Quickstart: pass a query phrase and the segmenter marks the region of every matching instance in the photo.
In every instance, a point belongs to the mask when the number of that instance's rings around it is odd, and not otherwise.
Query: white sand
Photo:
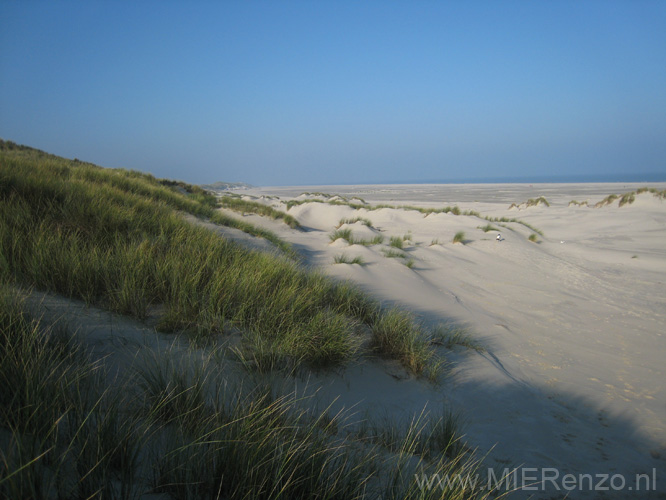
[[[386,209],[370,211],[317,203],[294,206],[290,211],[307,229],[298,232],[279,222],[248,215],[247,220],[269,228],[295,245],[311,263],[336,277],[352,279],[377,298],[411,308],[433,324],[446,321],[464,324],[489,348],[484,354],[459,349],[444,352],[453,363],[450,375],[437,387],[369,363],[348,368],[344,373],[320,380],[330,398],[341,395],[338,404],[363,410],[418,411],[426,404],[437,410],[444,401],[465,415],[467,442],[487,456],[487,464],[498,467],[554,467],[562,474],[624,474],[629,486],[637,473],[657,474],[659,491],[666,490],[666,234],[666,203],[649,194],[641,194],[633,205],[596,208],[567,206],[571,200],[593,204],[612,193],[625,193],[645,184],[545,184],[541,185],[447,185],[275,187],[249,190],[250,196],[276,195],[281,198],[261,200],[284,210],[283,202],[306,191],[363,197],[367,202],[441,207],[451,205],[494,217],[516,217],[545,232],[538,244],[528,241],[529,229],[516,223],[500,229],[505,241],[496,242],[496,232],[485,233],[476,227],[488,223],[475,217]],[[330,242],[329,235],[343,216],[369,218],[376,230],[357,224],[348,226],[359,236],[385,235],[385,245],[368,247]],[[381,252],[391,236],[412,235],[404,250],[415,263],[410,270],[403,259],[387,258]],[[509,205],[544,195],[552,205],[508,210]],[[362,256],[368,265],[333,264],[334,255]],[[466,232],[466,245],[450,242],[458,230]],[[595,492],[573,491],[570,498],[595,498]],[[651,184],[661,190],[666,185]]]

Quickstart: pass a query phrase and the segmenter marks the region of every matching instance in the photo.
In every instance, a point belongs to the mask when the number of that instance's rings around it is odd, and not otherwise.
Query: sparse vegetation
[[[412,423],[411,429],[419,426],[422,430],[413,442],[414,452],[423,457],[432,457],[436,455],[441,455],[451,458],[458,457],[465,450],[460,433],[461,417],[443,406],[441,413],[433,417],[425,407],[419,414],[397,418],[388,414],[382,419],[376,419],[375,423],[365,419],[353,433],[360,439],[377,444],[383,448],[392,452],[399,452],[404,443],[406,437],[405,433],[406,429],[403,422],[407,421]]]
[[[618,207],[632,204],[635,200],[637,195],[645,193],[651,193],[655,197],[661,200],[666,199],[666,190],[660,190],[653,188],[644,187],[638,189],[635,191],[628,192],[621,195],[615,194],[608,195],[608,196],[594,205],[595,208],[599,208],[608,205],[610,205],[615,201],[619,199]]]
[[[223,226],[234,228],[242,231],[248,234],[265,239],[273,244],[277,248],[281,250],[284,254],[295,260],[299,260],[300,256],[295,251],[290,244],[280,238],[272,232],[263,228],[255,226],[252,224],[226,215],[216,210],[210,215],[209,220],[214,223]]]
[[[465,233],[462,231],[458,231],[454,236],[452,242],[454,243],[458,243],[465,244]]]
[[[404,239],[396,236],[390,236],[389,246],[396,248],[401,249],[404,247]]]
[[[452,324],[441,324],[436,328],[434,329],[431,342],[436,345],[442,345],[447,348],[450,349],[457,345],[479,352],[484,352],[485,350],[481,343],[472,337],[468,328],[450,323]]]
[[[405,265],[410,269],[412,269],[413,268],[415,264],[415,260],[410,258],[411,259],[409,259],[405,261]]]
[[[388,204],[366,205],[355,204],[350,202],[334,200],[326,201],[315,199],[308,199],[306,200],[290,200],[287,204],[288,209],[306,203],[327,203],[333,205],[341,205],[348,206],[357,210],[362,208],[371,211],[386,208],[417,211],[427,216],[432,214],[449,213],[456,215],[471,216],[491,222],[500,223],[516,223],[524,226],[542,236],[542,231],[521,220],[514,218],[482,216],[479,212],[472,210],[461,211],[457,206],[452,207],[448,206],[443,208],[426,208],[408,205],[392,205]]]
[[[408,257],[405,253],[395,250],[391,248],[392,249],[382,249],[382,253],[388,258],[401,258],[405,259]]]
[[[372,325],[372,336],[373,346],[380,352],[400,360],[407,367],[417,373],[430,371],[433,379],[437,376],[441,361],[434,357],[434,352],[431,348],[427,339],[424,327],[418,324],[412,315],[398,309],[393,309],[388,311]]]
[[[329,235],[329,239],[334,242],[341,238],[348,242],[351,245],[357,244],[359,245],[368,246],[377,245],[383,243],[384,239],[383,235],[375,235],[372,239],[368,240],[364,239],[359,239],[354,236],[352,230],[348,228],[344,229],[337,229]]]
[[[355,264],[364,265],[365,262],[362,256],[357,256],[353,258],[349,258],[346,254],[341,254],[334,257],[334,262],[337,264]]]
[[[441,208],[427,208],[410,205],[402,205],[384,204],[370,205],[360,198],[354,197],[349,200],[343,197],[339,196],[335,199],[329,195],[326,200],[320,200],[315,198],[311,198],[298,200],[294,199],[287,202],[287,208],[289,209],[296,206],[308,203],[326,203],[339,206],[348,206],[356,210],[363,209],[370,211],[380,210],[386,208],[416,211],[426,216],[431,214],[450,213],[457,215],[466,215],[479,216],[478,212],[469,210],[464,212],[457,206],[449,206]],[[361,201],[361,203],[355,203],[350,200],[355,199]]]
[[[537,198],[531,198],[524,202],[520,204],[512,203],[509,207],[509,209],[516,208],[521,209],[540,205],[541,203],[547,207],[551,206],[550,205],[546,198],[541,196]]]
[[[501,223],[516,223],[520,224],[534,232],[542,236],[544,236],[542,231],[527,223],[521,220],[515,218],[499,217],[493,217],[485,216],[482,218],[490,222]]]
[[[583,207],[587,207],[588,205],[588,201],[586,201],[580,202],[576,200],[573,200],[569,202],[568,206],[574,206]]]
[[[299,196],[316,196],[320,197],[329,198],[336,196],[337,195],[332,195],[327,193],[321,192],[304,192]]]
[[[537,235],[533,233],[529,235],[528,240],[532,242],[537,243],[538,241]]]
[[[499,231],[499,229],[495,227],[490,224],[488,224],[484,226],[479,226],[478,228],[487,233],[487,232],[494,231]]]
[[[550,204],[545,197],[541,196],[540,197],[533,199],[531,198],[527,200],[527,206],[538,206],[539,204],[543,204],[547,207],[551,206],[550,205]]]
[[[225,195],[218,198],[218,201],[221,206],[242,213],[252,213],[269,217],[276,220],[281,220],[286,224],[295,229],[300,229],[301,225],[294,217],[284,212],[277,210],[270,206],[262,203],[246,200],[237,197]]]
[[[353,245],[354,240],[352,230],[348,228],[344,229],[337,229],[329,235],[329,239],[333,242],[337,241],[338,239],[342,239]]]
[[[336,229],[341,227],[342,225],[347,224],[355,224],[356,222],[360,222],[364,225],[368,227],[373,228],[372,222],[369,219],[361,217],[355,217],[353,218],[344,218],[340,220],[338,225]]]
[[[440,243],[439,238],[433,238],[431,241],[430,246],[432,246],[439,245]]]
[[[635,200],[636,193],[632,192],[628,193],[626,193],[620,197],[619,204],[620,208],[626,204],[632,204]]]
[[[599,208],[608,205],[612,204],[615,200],[617,200],[619,196],[615,194],[611,194],[609,195],[599,202],[595,203],[595,208]]]

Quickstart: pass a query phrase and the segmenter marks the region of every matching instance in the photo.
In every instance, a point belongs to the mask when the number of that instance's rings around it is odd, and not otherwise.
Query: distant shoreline
[[[506,184],[630,184],[643,184],[666,183],[666,173],[652,173],[648,174],[630,174],[595,176],[575,176],[529,177],[496,177],[456,180],[447,179],[435,180],[424,180],[420,181],[412,180],[388,182],[331,183],[288,184],[278,185],[263,185],[255,187],[271,187],[324,186],[355,186],[370,185],[375,186],[380,185],[384,186],[425,185],[431,185]]]
[[[513,183],[439,184],[360,184],[338,185],[276,186],[257,187],[242,191],[248,195],[263,196],[297,197],[307,193],[324,193],[352,198],[359,197],[370,203],[389,203],[402,202],[417,203],[423,206],[438,206],[442,204],[460,204],[461,209],[487,210],[481,204],[488,203],[520,203],[530,198],[544,196],[553,204],[568,205],[571,200],[586,201],[593,204],[612,194],[621,195],[645,187],[655,188],[659,190],[666,189],[666,182],[657,183],[637,182],[620,182],[616,183]]]

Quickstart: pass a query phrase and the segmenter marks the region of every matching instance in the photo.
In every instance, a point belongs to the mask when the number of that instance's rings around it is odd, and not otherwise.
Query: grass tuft
[[[537,198],[530,198],[525,202],[520,204],[512,203],[509,207],[509,209],[516,208],[520,209],[535,206],[542,204],[549,208],[550,204],[545,197],[541,196]]]
[[[585,206],[586,207],[588,206],[588,202],[586,201],[580,202],[576,200],[573,200],[569,202],[568,206],[576,206],[581,207]]]
[[[333,243],[339,239],[343,239],[352,245],[354,240],[351,229],[347,228],[345,229],[337,229],[328,236]]]
[[[610,194],[602,200],[598,202],[595,204],[595,208],[599,208],[608,205],[612,204],[614,201],[618,199],[619,195],[614,194]]]
[[[404,239],[400,237],[394,236],[390,236],[389,246],[399,249],[403,249],[404,245]]]
[[[428,366],[438,364],[423,327],[419,325],[411,314],[397,309],[391,309],[377,319],[371,327],[372,331],[372,341],[375,348],[381,353],[400,360],[403,364],[415,373],[424,372]]]
[[[442,345],[450,350],[455,346],[462,346],[468,349],[474,350],[478,352],[486,352],[482,344],[472,337],[468,328],[458,325],[450,323],[445,323],[437,326],[434,330],[431,337],[431,342],[436,345]]]
[[[487,232],[494,231],[499,231],[499,229],[494,226],[490,224],[488,224],[484,226],[479,226],[478,228],[487,233]]]
[[[408,256],[404,253],[393,249],[382,249],[382,252],[386,258],[399,258],[406,259],[407,257]]]
[[[460,231],[455,234],[453,239],[452,242],[454,243],[458,243],[465,244],[465,233],[462,231]]]
[[[276,220],[281,220],[290,227],[296,229],[301,229],[300,223],[291,215],[259,202],[244,200],[236,196],[225,195],[218,198],[220,206],[242,213],[252,213],[269,217]]]
[[[344,229],[337,229],[329,235],[329,239],[333,242],[337,241],[337,239],[343,239],[351,245],[357,244],[359,245],[368,246],[377,245],[383,243],[384,239],[383,235],[375,235],[372,239],[368,240],[363,239],[359,239],[354,236],[351,229],[346,228]]]
[[[337,264],[355,264],[364,265],[365,262],[362,256],[357,256],[353,258],[349,258],[346,254],[341,254],[334,257],[334,262]]]
[[[342,225],[347,224],[354,224],[358,222],[360,222],[364,225],[371,228],[375,227],[372,224],[371,220],[361,217],[356,217],[352,218],[344,218],[340,220],[338,225],[336,229],[341,227]]]

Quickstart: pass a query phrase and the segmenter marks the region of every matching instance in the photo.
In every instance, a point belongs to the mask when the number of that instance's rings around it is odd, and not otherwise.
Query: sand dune
[[[542,232],[536,243],[527,239],[534,231],[521,223],[491,224],[500,231],[481,230],[489,222],[478,217],[387,208],[376,210],[323,203],[303,203],[288,210],[306,228],[303,232],[257,216],[247,216],[254,224],[266,226],[294,244],[310,263],[336,277],[353,280],[378,298],[413,309],[430,323],[453,322],[466,326],[488,349],[484,354],[460,349],[446,354],[453,364],[444,384],[434,387],[397,372],[391,374],[366,364],[352,367],[336,377],[325,377],[318,381],[330,398],[340,396],[336,404],[365,411],[408,410],[447,403],[464,413],[468,443],[487,455],[486,463],[495,467],[553,467],[565,474],[625,474],[628,480],[638,473],[656,473],[661,479],[660,491],[666,490],[666,334],[666,202],[648,193],[638,195],[632,205],[592,207],[610,193],[624,193],[641,186],[605,184],[552,184],[548,185],[477,185],[325,186],[252,189],[250,196],[279,196],[261,200],[285,211],[288,199],[308,199],[302,192],[321,192],[364,199],[368,206],[379,203],[428,207],[458,206],[491,217],[516,217]],[[329,238],[343,218],[369,218],[372,228],[359,222],[342,225],[361,240],[383,235],[383,244],[366,246]],[[551,204],[508,209],[512,203],[519,204],[542,195]],[[351,258],[360,256],[366,264],[334,264],[334,257],[343,253]],[[575,491],[571,498],[594,498],[595,492]],[[402,238],[403,250],[388,246],[391,237]],[[458,231],[466,233],[464,245],[451,242]],[[589,206],[570,205],[571,200],[588,201]],[[390,249],[404,257],[385,257]],[[497,232],[505,239],[496,242]]]

